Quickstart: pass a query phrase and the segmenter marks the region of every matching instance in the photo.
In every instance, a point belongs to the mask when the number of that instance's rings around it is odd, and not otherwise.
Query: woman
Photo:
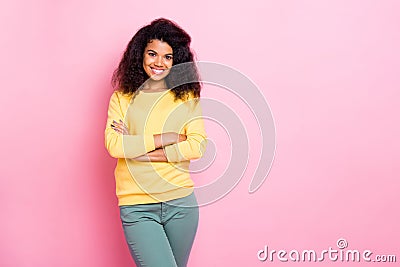
[[[128,44],[121,61],[113,76],[113,83],[116,88],[110,99],[107,123],[105,131],[105,145],[111,156],[118,159],[115,171],[116,189],[120,210],[120,215],[126,240],[133,258],[137,266],[165,267],[170,266],[186,266],[198,226],[198,208],[194,190],[194,184],[190,177],[189,168],[190,160],[200,158],[204,152],[206,144],[206,135],[199,102],[201,86],[190,47],[191,37],[173,21],[160,18],[139,30]]]

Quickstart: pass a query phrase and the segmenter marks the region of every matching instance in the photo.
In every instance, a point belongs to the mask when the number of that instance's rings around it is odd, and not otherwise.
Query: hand
[[[131,159],[133,160],[145,162],[168,162],[168,160],[163,149],[160,148],[147,153],[138,157]]]
[[[187,140],[186,139],[186,135],[173,132],[168,132],[166,133],[158,134],[154,135],[155,144],[156,148],[158,148],[173,144]]]
[[[115,131],[124,135],[128,135],[129,134],[129,130],[127,126],[123,123],[121,119],[117,123],[114,119],[113,122],[111,125],[111,126]]]
[[[181,142],[186,140],[187,138],[188,137],[184,134],[178,134],[178,142]]]
[[[166,132],[168,133],[163,133],[161,138],[166,141],[166,145],[174,144],[180,142],[185,141],[187,137],[183,134],[179,134],[174,132]]]

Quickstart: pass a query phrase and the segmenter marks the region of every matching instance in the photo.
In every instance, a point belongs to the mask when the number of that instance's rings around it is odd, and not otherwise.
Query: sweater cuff
[[[150,152],[151,151],[155,150],[154,136],[151,134],[147,134],[145,135],[144,136],[144,143],[146,151]]]
[[[167,158],[168,162],[177,162],[181,161],[184,157],[179,152],[178,145],[176,144],[172,144],[174,145],[169,145],[164,147],[164,151]]]

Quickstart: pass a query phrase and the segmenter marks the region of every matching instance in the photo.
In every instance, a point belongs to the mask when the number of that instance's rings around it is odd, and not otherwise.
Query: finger
[[[129,128],[121,121],[123,120],[118,120],[121,122],[118,122],[114,120],[113,121],[113,122],[111,126],[116,129],[118,129],[118,132],[124,134],[129,134]]]
[[[114,120],[113,119],[113,124],[116,125],[117,125],[121,128],[126,128],[128,131],[128,127],[123,123],[121,119],[120,118],[119,122],[118,122]]]
[[[114,129],[119,129],[122,127],[112,124],[111,123],[111,127]]]
[[[124,129],[120,127],[118,127],[114,125],[112,125],[112,127],[116,132],[126,135],[124,134],[129,134],[128,130],[126,129]]]
[[[113,129],[118,132],[119,132],[123,131],[119,128],[121,127],[116,126],[112,124],[111,125],[112,129]]]
[[[119,122],[120,120],[121,125],[125,126],[124,127],[128,128],[126,124],[120,119]]]
[[[117,126],[120,125],[121,125],[121,123],[114,120],[113,119],[113,124]]]
[[[123,132],[118,128],[113,128],[116,132],[121,133]]]

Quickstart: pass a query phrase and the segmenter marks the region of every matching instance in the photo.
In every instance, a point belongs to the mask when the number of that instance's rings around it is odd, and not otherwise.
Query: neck
[[[156,91],[166,90],[167,88],[166,84],[164,80],[165,79],[159,80],[155,80],[149,79],[149,81],[148,79],[143,87],[143,90]]]

